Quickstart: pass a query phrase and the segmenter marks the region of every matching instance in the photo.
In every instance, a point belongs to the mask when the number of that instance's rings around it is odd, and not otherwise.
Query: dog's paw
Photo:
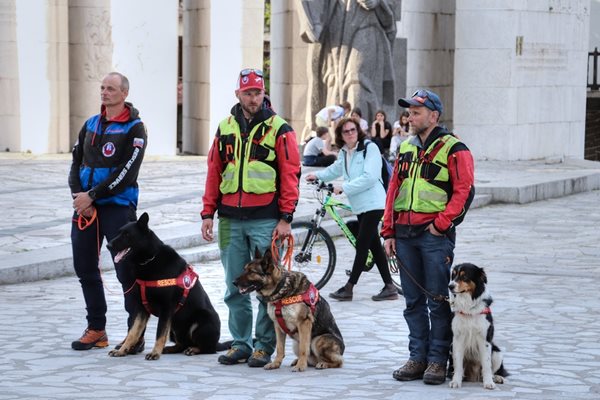
[[[485,382],[483,383],[483,387],[486,389],[491,389],[489,390],[495,389],[495,385],[493,381],[489,381],[491,382]]]
[[[305,363],[297,363],[296,365],[292,367],[292,372],[302,372],[306,370],[307,366],[307,364]]]
[[[271,370],[280,368],[281,363],[279,362],[274,361],[267,364],[263,367],[266,370]]]
[[[145,357],[146,360],[158,360],[160,358],[161,354],[153,351],[152,352],[147,354]]]
[[[188,356],[192,356],[195,355],[200,354],[200,348],[196,347],[189,347],[183,351],[184,354]],[[164,354],[164,351],[163,352]]]
[[[127,355],[127,352],[123,351],[122,349],[118,350],[114,350],[114,349],[110,351],[109,351],[108,355],[111,357],[123,357]]]
[[[503,377],[499,375],[494,375],[493,378],[493,382],[497,384],[503,384],[505,382]]]
[[[460,388],[462,385],[462,383],[458,381],[453,380],[449,383],[449,387],[452,388]]]

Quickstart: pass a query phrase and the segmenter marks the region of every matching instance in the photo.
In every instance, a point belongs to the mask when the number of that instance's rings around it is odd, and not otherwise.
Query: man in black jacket
[[[137,177],[147,143],[146,129],[139,117],[138,110],[130,103],[125,102],[129,89],[129,81],[124,75],[112,71],[101,82],[101,113],[87,120],[80,131],[72,152],[73,158],[69,176],[74,211],[71,234],[74,268],[80,281],[87,310],[87,326],[81,338],[71,343],[74,350],[86,350],[96,347],[108,347],[108,338],[105,331],[107,307],[99,265],[100,250],[104,237],[108,242],[117,235],[119,228],[131,220],[135,220],[138,197]],[[132,269],[125,265],[126,260],[115,264],[117,276],[125,294],[125,309],[129,313],[128,327],[133,326],[134,303],[130,289],[135,282]],[[143,336],[131,352],[143,352]]]

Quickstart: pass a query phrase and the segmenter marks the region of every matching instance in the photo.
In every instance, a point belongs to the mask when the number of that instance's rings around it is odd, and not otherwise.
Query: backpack
[[[381,154],[382,165],[381,170],[381,181],[386,192],[387,193],[388,188],[390,179],[393,173],[393,168],[386,158]],[[366,158],[366,152],[370,143],[374,143],[369,140],[364,140],[365,147],[363,151],[363,157]]]

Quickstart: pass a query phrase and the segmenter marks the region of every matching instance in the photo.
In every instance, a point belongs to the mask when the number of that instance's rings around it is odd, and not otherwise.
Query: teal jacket
[[[342,148],[336,161],[331,165],[325,169],[316,173],[317,178],[323,181],[329,182],[343,175],[344,181],[342,187],[343,191],[346,195],[354,214],[360,214],[373,210],[383,210],[385,206],[386,193],[382,183],[381,173],[382,163],[381,154],[376,144],[368,141],[359,142],[356,149],[353,151],[348,164],[346,161],[348,150],[346,146]],[[369,146],[369,150],[365,153],[365,144]]]

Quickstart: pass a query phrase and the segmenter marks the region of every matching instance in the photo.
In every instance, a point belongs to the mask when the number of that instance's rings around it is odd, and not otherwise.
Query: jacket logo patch
[[[115,153],[116,149],[114,143],[111,142],[105,143],[102,148],[102,152],[105,157],[112,157]]]
[[[133,143],[133,147],[136,147],[143,148],[144,144],[144,139],[142,138],[134,138]]]

